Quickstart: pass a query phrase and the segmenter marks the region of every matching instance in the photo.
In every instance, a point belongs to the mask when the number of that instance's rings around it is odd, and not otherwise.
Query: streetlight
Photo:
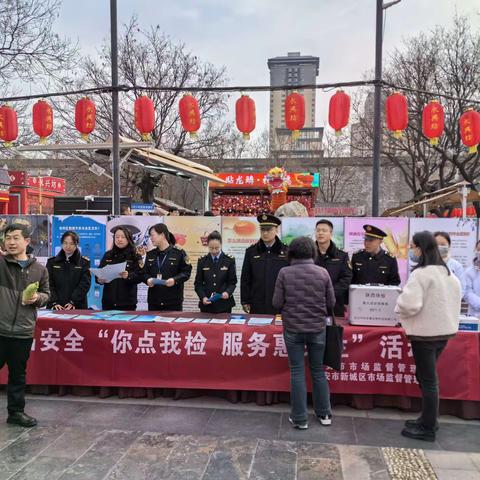
[[[396,4],[400,3],[401,0],[396,0],[385,3],[381,0],[377,0],[376,5],[376,36],[375,59],[375,84],[374,107],[374,128],[373,151],[373,169],[372,192],[372,216],[379,216],[379,201],[380,179],[380,160],[381,138],[381,93],[382,71],[382,57],[383,35],[383,11]]]

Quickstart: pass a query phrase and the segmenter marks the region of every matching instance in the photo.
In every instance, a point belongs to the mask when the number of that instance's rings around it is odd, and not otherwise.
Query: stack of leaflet
[[[241,314],[231,314],[229,324],[232,325],[245,325],[246,321],[246,316]]]
[[[251,317],[248,321],[248,325],[251,326],[264,326],[271,325],[274,319],[273,317]]]
[[[460,315],[459,324],[459,330],[462,331],[466,331],[479,332],[479,319],[475,317],[466,315]]]

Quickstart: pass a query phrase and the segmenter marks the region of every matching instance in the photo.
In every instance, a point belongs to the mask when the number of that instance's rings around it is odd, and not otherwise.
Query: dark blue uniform
[[[229,313],[235,305],[233,294],[237,283],[236,266],[234,257],[221,252],[218,261],[214,261],[211,254],[206,255],[198,259],[197,270],[195,280],[195,290],[200,300],[199,307],[202,312],[215,313]],[[214,293],[222,293],[226,292],[230,295],[227,300],[221,299],[209,305],[203,305],[203,298],[208,298]]]
[[[397,259],[389,253],[382,249],[377,255],[368,254],[365,250],[361,250],[352,255],[352,263],[353,275],[352,284],[371,284],[394,285],[399,285],[401,282],[398,270],[398,266]]]
[[[181,311],[183,307],[184,291],[184,284],[191,276],[192,267],[184,250],[174,246],[169,246],[166,250],[162,251],[156,248],[148,252],[145,261],[143,269],[142,280],[146,283],[149,278],[157,278],[159,273],[164,281],[173,278],[175,282],[174,286],[170,287],[159,285],[154,286],[148,289],[148,296],[147,298],[149,310],[156,311],[168,310],[175,311]]]
[[[256,243],[246,249],[241,276],[241,303],[250,305],[250,313],[255,314],[272,314],[279,313],[272,307],[272,301],[276,280],[280,269],[288,265],[287,252],[288,248],[277,236],[274,243],[269,249],[261,239]]]

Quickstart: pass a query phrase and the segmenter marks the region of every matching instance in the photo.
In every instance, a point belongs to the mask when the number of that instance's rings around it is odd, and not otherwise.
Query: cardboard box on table
[[[466,331],[479,332],[480,327],[479,326],[479,319],[473,316],[464,315],[460,315],[459,322],[459,330],[462,331]]]
[[[349,291],[349,322],[353,325],[378,326],[394,326],[398,324],[398,319],[394,312],[396,301],[401,291],[400,286],[366,285],[351,285]]]

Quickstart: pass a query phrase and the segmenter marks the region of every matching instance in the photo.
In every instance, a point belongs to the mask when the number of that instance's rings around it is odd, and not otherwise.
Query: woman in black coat
[[[225,254],[222,250],[222,238],[219,232],[215,231],[209,235],[207,240],[208,244],[209,254],[199,258],[195,280],[195,290],[199,298],[199,307],[202,312],[213,313],[230,313],[235,305],[233,295],[237,282],[235,260],[232,256]],[[221,298],[214,302],[210,301],[211,296],[216,293],[221,294]]]
[[[141,280],[140,274],[141,270],[140,262],[142,258],[136,252],[135,245],[130,231],[124,227],[120,226],[112,230],[114,243],[112,249],[106,252],[100,263],[100,268],[110,265],[127,262],[125,271],[121,272],[120,277],[108,283],[104,283],[103,281],[96,278],[97,283],[104,285],[102,300],[102,309],[107,310],[118,309],[128,311],[135,311],[137,304],[137,285]]]
[[[61,238],[62,248],[58,254],[54,257],[49,258],[46,266],[49,274],[50,296],[47,308],[51,309],[60,310],[88,309],[87,295],[91,285],[90,262],[88,258],[82,256],[78,248],[79,242],[79,237],[77,233],[73,231],[66,231]]]

